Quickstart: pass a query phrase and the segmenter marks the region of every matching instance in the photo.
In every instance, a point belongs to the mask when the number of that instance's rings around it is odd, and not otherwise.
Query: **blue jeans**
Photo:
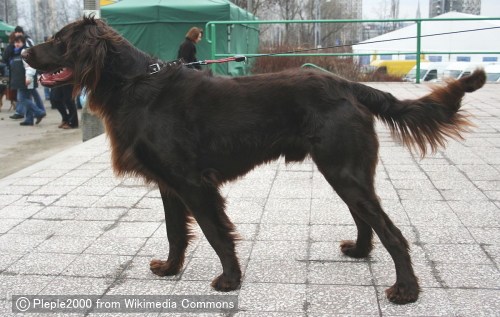
[[[35,89],[29,89],[30,93],[30,96],[33,96],[33,99],[36,105],[41,111],[45,112],[45,108],[40,96],[37,90]],[[24,115],[27,110],[22,103],[17,103],[16,106],[16,113],[22,115]]]
[[[22,102],[19,102],[19,90],[17,90],[17,99],[15,111],[16,114],[22,115],[24,116],[26,111],[25,106],[26,105]]]
[[[17,89],[17,103],[20,108],[26,110],[25,118],[25,122],[32,124],[34,123],[34,117],[41,117],[45,115],[45,110],[38,107],[31,99],[32,94],[31,89]],[[18,111],[18,107],[16,107],[16,112]],[[22,112],[19,114],[23,114]]]
[[[33,99],[37,107],[44,112],[45,112],[45,108],[43,102],[37,89],[30,89],[31,93],[33,97]]]

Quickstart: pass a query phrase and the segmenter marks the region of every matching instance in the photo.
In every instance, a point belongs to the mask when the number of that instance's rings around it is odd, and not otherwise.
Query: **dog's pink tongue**
[[[52,73],[45,73],[41,75],[40,82],[42,85],[49,86],[54,85],[58,83],[63,83],[71,79],[73,74],[71,69],[67,68],[62,68],[62,69],[56,72]]]

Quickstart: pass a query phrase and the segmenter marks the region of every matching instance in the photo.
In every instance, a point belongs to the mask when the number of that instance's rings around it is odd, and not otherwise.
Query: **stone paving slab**
[[[232,316],[498,316],[500,311],[500,133],[500,86],[492,84],[465,98],[465,109],[474,115],[475,130],[463,141],[449,141],[448,148],[421,160],[394,142],[385,126],[377,125],[381,147],[376,179],[378,194],[386,211],[410,242],[412,259],[423,290],[418,302],[402,306],[391,304],[383,291],[395,281],[394,265],[377,238],[371,257],[362,260],[348,258],[339,253],[340,240],[355,238],[356,228],[347,208],[331,189],[310,160],[300,164],[285,165],[283,160],[259,167],[237,182],[226,185],[222,190],[227,200],[227,213],[235,223],[242,238],[237,247],[244,275],[241,289],[222,295],[238,295],[239,309]],[[149,272],[149,261],[153,258],[166,258],[168,250],[161,200],[157,188],[143,185],[140,180],[116,178],[110,169],[110,154],[106,138],[101,136],[31,166],[0,181],[0,316],[11,316],[12,295],[143,295],[221,295],[210,288],[209,283],[222,270],[217,257],[197,227],[197,237],[189,247],[183,271],[176,276],[160,278]],[[413,98],[427,92],[426,85],[375,82],[372,86],[388,91],[400,98]],[[146,313],[125,316],[223,316],[217,313]],[[89,316],[117,316],[121,314],[90,313]]]

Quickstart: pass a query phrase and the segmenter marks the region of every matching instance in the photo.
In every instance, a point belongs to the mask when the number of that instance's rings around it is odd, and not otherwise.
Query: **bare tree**
[[[72,1],[64,0],[58,0],[57,13],[57,17],[54,31],[56,31],[64,26],[69,23],[74,21],[78,19],[82,16],[83,10],[83,1],[77,0],[70,0]]]
[[[391,8],[390,15],[391,19],[398,19],[399,17],[399,0],[391,0]],[[392,29],[394,30],[398,28],[399,28],[400,23],[398,22],[393,22],[392,25],[393,23]]]
[[[24,6],[24,7],[19,5],[17,9],[17,21],[13,21],[12,25],[18,25],[22,26],[25,32],[26,33],[30,35],[33,34],[33,31],[35,27],[33,23],[34,19],[33,11],[31,6]]]
[[[288,20],[297,19],[303,7],[303,1],[293,0],[266,0],[261,3],[257,11],[255,11],[256,16],[264,20]],[[300,29],[297,25],[289,24],[265,24],[260,25],[261,43],[263,45],[268,45],[277,46],[285,44],[289,44],[297,42],[300,37],[299,33]]]
[[[16,24],[17,20],[17,1],[13,0],[0,0],[0,19],[1,19],[8,24]]]
[[[346,42],[344,33],[348,32],[348,31],[354,24],[336,23],[329,24],[325,24],[322,28],[322,30],[320,42],[324,47],[337,45],[340,42]],[[330,1],[332,2],[323,3],[322,5],[321,12],[323,13],[322,17],[327,17],[327,19],[350,19],[354,18],[351,13],[343,11],[340,4],[338,2]]]
[[[38,42],[44,41],[51,33],[54,27],[54,23],[55,19],[53,12],[55,11],[55,7],[54,0],[48,0],[44,1],[36,1],[35,4],[36,7],[34,11],[35,20],[35,32],[33,35]]]
[[[273,46],[282,45],[301,47],[309,47],[317,45],[324,47],[336,45],[340,42],[345,43],[351,43],[359,39],[359,37],[354,24],[347,23],[343,24],[337,23],[302,23],[300,24],[268,25],[264,31],[261,26],[262,43]],[[336,1],[312,0],[303,1],[295,0],[268,0],[267,3],[266,11],[262,13],[265,19],[296,20],[339,19],[353,19],[358,17],[354,15],[348,10],[342,9],[346,2]],[[261,17],[261,11],[256,11],[257,16]]]
[[[266,3],[270,2],[269,1],[259,0],[233,0],[232,2],[236,5],[246,10],[256,16],[257,16],[258,12],[263,8],[266,7]]]
[[[272,0],[270,1],[277,9],[278,13],[281,20],[293,20],[299,17],[299,13],[303,10],[303,6],[301,1],[293,0]],[[284,26],[284,37],[282,42],[290,44],[293,41],[297,42],[298,38],[299,29],[298,25],[286,24]]]
[[[347,38],[351,35],[349,31],[353,25],[352,24],[338,23],[320,23],[316,24],[310,23],[301,24],[301,38],[309,40],[304,42],[311,46],[315,44],[322,47],[333,46],[337,44],[340,41],[344,43],[346,42],[344,38]],[[321,20],[344,19],[351,19],[355,17],[348,12],[344,12],[341,8],[341,4],[335,1],[331,1],[309,0],[298,14],[301,20]],[[314,31],[318,32],[319,38],[314,41]]]
[[[395,19],[399,19],[399,0],[390,0],[390,5],[388,0],[381,0],[377,8],[378,15],[378,19],[382,20]],[[382,28],[384,32],[392,31],[398,28],[400,24],[396,22],[387,22],[382,24]]]
[[[26,0],[21,4],[17,4],[17,13],[18,17],[15,23],[23,26],[26,32],[33,38],[35,42],[42,42],[48,37],[52,36],[59,28],[80,17],[83,9],[83,1],[79,0]]]

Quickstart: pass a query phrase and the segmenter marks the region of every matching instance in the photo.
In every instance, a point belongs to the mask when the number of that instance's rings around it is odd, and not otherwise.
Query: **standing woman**
[[[197,27],[193,27],[187,32],[186,36],[185,41],[180,45],[177,58],[183,59],[184,63],[190,63],[197,62],[196,53],[196,48],[195,44],[201,41],[203,34],[203,30]],[[186,67],[202,70],[200,65],[191,65]]]

